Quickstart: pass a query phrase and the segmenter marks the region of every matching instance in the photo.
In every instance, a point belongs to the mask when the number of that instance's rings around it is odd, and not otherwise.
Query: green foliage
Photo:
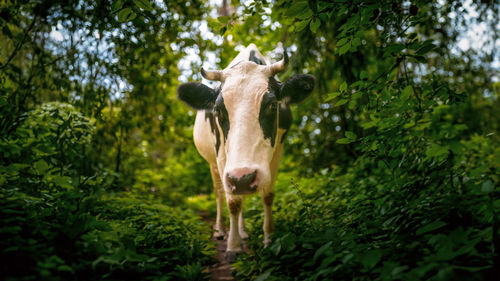
[[[490,280],[493,275],[493,255],[495,231],[491,226],[492,210],[488,206],[500,206],[500,200],[479,192],[475,186],[461,192],[440,190],[437,197],[435,189],[409,185],[395,191],[391,182],[379,181],[387,177],[385,169],[368,171],[364,165],[350,169],[349,174],[334,173],[327,175],[315,175],[313,179],[302,180],[297,183],[284,184],[289,175],[280,175],[274,212],[277,228],[270,247],[262,248],[261,213],[253,209],[259,209],[259,199],[248,201],[247,221],[251,222],[250,243],[254,248],[254,255],[241,258],[236,265],[238,278],[245,280],[326,280],[334,279],[347,280],[453,280]]]
[[[19,118],[20,124],[13,134],[0,142],[0,146],[4,165],[0,165],[0,183],[9,186],[21,186],[25,192],[33,192],[45,189],[70,190],[80,185],[88,169],[85,153],[89,149],[93,130],[92,122],[69,104],[55,102],[41,105]]]
[[[98,279],[115,280],[131,279],[152,280],[167,280],[171,279],[194,280],[204,280],[203,266],[212,261],[213,247],[209,242],[209,232],[205,224],[201,223],[192,211],[166,206],[153,198],[125,193],[102,195],[103,188],[110,186],[114,178],[107,170],[93,170],[94,174],[86,176],[85,163],[94,130],[90,120],[69,104],[55,102],[41,105],[21,118],[22,122],[11,136],[1,142],[3,165],[1,166],[0,221],[2,227],[0,231],[1,245],[2,275],[5,280],[31,279],[38,280]]]
[[[262,249],[262,204],[259,195],[246,199],[245,210],[253,255],[244,256],[236,265],[238,278],[246,280],[490,280],[499,275],[499,177],[500,172],[499,103],[498,58],[494,51],[498,37],[499,5],[494,1],[395,1],[247,1],[243,3],[233,1],[215,12],[203,1],[108,0],[104,1],[14,1],[0,3],[0,253],[2,277],[7,280],[144,280],[199,280],[207,277],[203,272],[214,253],[209,230],[196,213],[216,215],[208,166],[192,145],[192,127],[195,113],[177,101],[175,90],[180,80],[200,80],[200,61],[185,61],[196,53],[202,63],[215,56],[218,68],[225,68],[240,48],[254,42],[273,62],[281,58],[282,50],[275,48],[279,41],[291,54],[288,70],[280,74],[282,82],[295,73],[311,73],[317,78],[315,94],[293,109],[294,125],[287,136],[274,207],[277,230],[269,247]],[[456,47],[465,29],[475,21],[489,30],[481,36],[482,49],[463,50]]]
[[[188,210],[172,208],[151,200],[147,200],[125,194],[118,194],[101,198],[94,196],[83,196],[78,192],[44,193],[42,197],[33,197],[15,190],[2,190],[1,199],[2,208],[0,218],[2,224],[1,241],[2,272],[4,280],[15,280],[19,278],[41,280],[95,279],[116,280],[177,280],[200,280],[204,278],[203,265],[212,261],[213,247],[209,242],[209,232],[206,226],[198,221],[196,215]]]

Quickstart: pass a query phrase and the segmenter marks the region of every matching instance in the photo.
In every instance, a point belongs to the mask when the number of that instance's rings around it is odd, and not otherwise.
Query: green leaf
[[[375,120],[367,122],[361,124],[361,128],[362,126],[365,130],[366,129],[376,126],[378,122],[378,120]]]
[[[357,100],[355,99],[359,99],[362,95],[363,97],[364,92],[363,92],[357,91],[359,92],[354,92],[356,93],[352,94],[352,99]]]
[[[413,91],[413,89],[411,85],[409,85],[405,87],[402,92],[401,97],[402,100],[407,100],[410,96]]]
[[[391,44],[385,48],[384,49],[384,56],[385,56],[393,54],[397,54],[401,52],[401,51],[406,47],[402,44],[396,43],[398,44]]]
[[[60,271],[64,271],[73,273],[74,272],[72,268],[67,265],[61,265],[57,267],[57,270]]]
[[[227,28],[228,27],[224,26],[219,30],[220,34],[220,35],[224,35],[227,30]]]
[[[354,141],[354,140],[347,138],[340,138],[342,139],[338,139],[336,142],[336,143],[341,144],[348,144]]]
[[[15,173],[22,169],[24,169],[30,166],[31,165],[19,163],[13,163],[6,167],[6,169],[5,169],[7,173]]]
[[[370,269],[376,265],[380,260],[382,256],[382,250],[380,249],[374,249],[369,251],[363,256],[363,257],[361,261],[364,267]]]
[[[355,140],[357,137],[355,133],[354,135],[354,133],[350,131],[346,131],[345,134],[345,135],[348,139]]]
[[[115,12],[122,8],[123,4],[124,4],[124,0],[117,0],[115,1],[114,1],[111,8],[112,12]]]
[[[417,229],[416,234],[419,235],[427,233],[438,229],[446,225],[446,223],[440,220],[437,220],[433,222]]]
[[[348,86],[345,80],[340,86],[339,89],[342,93],[343,92],[348,88],[346,87]]]
[[[415,60],[416,58],[418,62],[422,63],[426,63],[428,62],[426,58],[423,56],[414,56]]]
[[[39,175],[43,174],[49,169],[49,165],[44,160],[40,159],[34,163],[34,167],[37,172]]]
[[[299,21],[295,23],[295,31],[298,32],[302,31],[307,25],[308,27],[309,21],[310,20],[302,20],[304,21]]]
[[[350,100],[346,99],[340,99],[336,104],[335,102],[335,106],[340,106],[345,104]]]
[[[311,16],[312,18],[313,12],[313,11],[309,9],[306,9],[304,13],[300,14],[297,16],[296,17],[297,19],[304,20],[310,20]]]
[[[133,9],[129,8],[123,8],[118,14],[118,21],[121,22],[131,21],[131,20],[135,19],[136,15],[136,13],[131,10]]]
[[[315,253],[313,259],[315,261],[327,250],[329,249],[333,242],[334,241],[329,241],[329,242],[320,247]]]
[[[257,281],[262,281],[267,280],[267,277],[268,279],[272,271],[272,269],[271,269],[260,275],[254,280]]]
[[[403,128],[404,128],[406,129],[411,127],[415,125],[415,121],[413,119],[404,124]]]
[[[336,43],[336,46],[341,46],[347,43],[349,39],[346,37],[342,38]]]
[[[364,71],[361,71],[360,75],[360,79],[368,79],[369,77],[368,72],[363,70]]]
[[[278,256],[281,250],[281,243],[280,243],[276,241],[277,242],[274,242],[270,248],[270,251],[276,256]]]
[[[280,238],[280,242],[282,249],[285,252],[289,252],[296,248],[295,242],[296,238],[294,235],[294,234],[289,233]]]
[[[133,0],[134,4],[138,7],[142,9],[147,11],[151,11],[153,8],[149,1],[147,0]]]
[[[443,155],[448,154],[448,146],[441,146],[437,144],[432,144],[426,151],[427,158],[428,157],[437,157]]]
[[[355,47],[359,47],[361,44],[361,39],[359,37],[355,37],[352,41],[352,46]]]
[[[483,183],[481,187],[481,191],[484,193],[488,193],[492,192],[494,188],[493,189],[493,185],[491,181],[487,181]]]
[[[430,44],[426,44],[419,49],[417,50],[416,55],[419,56],[423,55],[427,53],[436,47],[437,46],[431,43]]]
[[[285,14],[286,17],[296,17],[306,12],[305,10],[307,9],[310,10],[308,3],[308,1],[296,1],[298,2],[294,2],[287,10]]]
[[[325,13],[321,13],[317,16],[322,20],[320,21],[327,22],[328,22],[329,18],[328,20],[328,15]]]
[[[57,175],[54,178],[54,183],[55,183],[59,186],[66,189],[72,189],[73,187],[72,182],[72,178],[67,176],[63,176]]]
[[[310,29],[313,33],[317,33],[316,32],[320,25],[320,20],[316,18],[314,19],[310,22]]]
[[[396,276],[401,273],[408,269],[408,266],[404,265],[406,266],[400,266],[396,267],[391,271],[391,275]]]
[[[345,255],[342,259],[342,261],[344,264],[347,263],[354,258],[354,254],[353,253],[349,253]]]
[[[326,9],[334,7],[334,3],[332,3],[325,1],[319,1],[318,6],[318,11],[321,11],[319,12],[326,10]]]
[[[341,55],[342,55],[348,52],[351,47],[351,42],[350,42],[346,44],[341,47],[338,52],[340,56]]]
[[[334,93],[330,93],[328,94],[326,99],[325,100],[325,101],[329,101],[339,96],[340,95],[342,94],[339,92],[332,92]]]
[[[227,24],[229,21],[229,17],[225,16],[221,16],[217,18],[219,22],[223,24]]]
[[[349,110],[350,109],[353,110],[355,109],[357,105],[357,101],[353,99],[353,100],[350,101],[348,105]]]
[[[207,21],[209,27],[214,30],[218,30],[224,26],[223,24],[222,24],[218,21],[213,18],[209,18]]]

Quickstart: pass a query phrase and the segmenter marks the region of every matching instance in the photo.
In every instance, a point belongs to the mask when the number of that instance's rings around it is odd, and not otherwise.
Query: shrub
[[[0,169],[0,250],[2,280],[167,280],[171,279],[198,280],[204,279],[203,267],[212,260],[213,246],[209,241],[209,229],[192,211],[179,207],[168,207],[152,197],[123,192],[112,194],[102,192],[113,182],[114,175],[105,169],[89,167],[87,152],[93,132],[92,122],[71,105],[60,103],[49,103],[38,107],[24,116],[15,133],[0,140],[0,154],[3,160]]]

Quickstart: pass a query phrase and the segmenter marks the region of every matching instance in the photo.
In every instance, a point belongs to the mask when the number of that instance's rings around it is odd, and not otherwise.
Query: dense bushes
[[[55,102],[44,104],[21,116],[17,121],[18,128],[9,136],[2,139],[0,145],[3,163],[0,172],[0,183],[5,183],[6,186],[22,186],[24,191],[35,192],[51,189],[56,190],[70,189],[77,186],[82,182],[85,172],[89,170],[85,157],[85,151],[89,149],[93,127],[91,121],[75,109],[69,104]]]
[[[0,219],[2,226],[0,237],[3,280],[96,280],[100,279],[113,280],[199,280],[204,278],[203,270],[206,264],[212,262],[213,248],[209,241],[209,231],[192,211],[167,207],[150,199],[133,198],[126,194],[118,194],[101,199],[97,196],[82,196],[81,192],[76,191],[45,194],[43,198],[34,197],[12,190],[2,190],[0,197],[1,204]]]
[[[351,169],[347,175],[333,174],[327,176],[317,175],[313,178],[296,182],[287,181],[288,175],[282,175],[276,193],[275,214],[277,230],[271,245],[263,250],[261,242],[261,214],[258,200],[248,200],[247,222],[251,226],[250,241],[255,255],[245,257],[236,264],[237,276],[245,280],[309,280],[457,280],[491,280],[493,273],[495,229],[492,225],[494,210],[500,206],[500,199],[491,195],[490,182],[472,184],[460,191],[452,190],[449,186],[438,191],[431,185],[427,187],[412,184],[396,191],[390,182],[384,181],[385,173],[365,170],[361,162],[359,166]]]
[[[203,269],[211,260],[213,246],[209,242],[209,231],[193,211],[165,206],[162,202],[149,196],[123,192],[108,194],[105,190],[115,178],[105,170],[88,167],[87,156],[92,130],[91,121],[70,105],[62,103],[49,103],[36,108],[20,120],[21,124],[11,136],[2,140],[2,188],[0,192],[0,249],[1,269],[3,280],[95,280],[99,279],[116,280],[167,280],[171,279],[198,280],[204,278]]]

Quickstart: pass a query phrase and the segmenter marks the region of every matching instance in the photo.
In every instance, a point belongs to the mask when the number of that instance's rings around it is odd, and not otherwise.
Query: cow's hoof
[[[237,259],[243,252],[244,251],[226,251],[226,261],[230,263],[234,263]]]
[[[245,240],[249,238],[249,236],[245,231],[241,231],[239,232],[240,238]]]
[[[271,244],[271,240],[269,238],[265,238],[267,239],[264,239],[263,244],[264,248],[266,248]]]
[[[217,239],[218,240],[223,240],[225,236],[225,233],[221,231],[215,231],[213,235],[213,237]]]

